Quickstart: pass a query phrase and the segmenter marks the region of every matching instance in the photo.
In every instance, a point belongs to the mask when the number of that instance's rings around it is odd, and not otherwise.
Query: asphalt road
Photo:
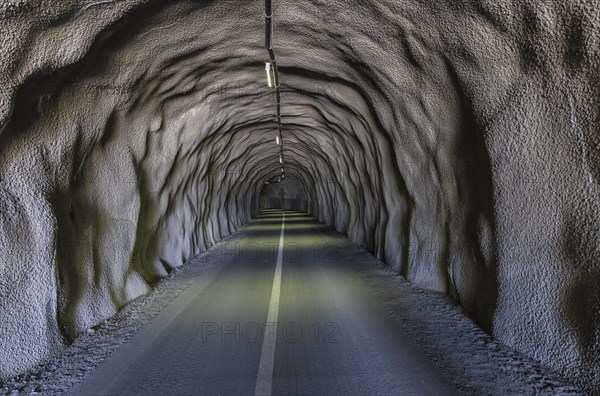
[[[321,226],[298,212],[265,211],[260,219],[210,253],[210,259],[220,261],[159,314],[156,318],[116,351],[70,393],[76,395],[251,395],[259,394],[294,395],[338,394],[343,395],[444,395],[456,393],[439,371],[413,344],[408,336],[371,294],[368,288],[348,266],[336,259],[336,252],[344,246],[334,245]]]

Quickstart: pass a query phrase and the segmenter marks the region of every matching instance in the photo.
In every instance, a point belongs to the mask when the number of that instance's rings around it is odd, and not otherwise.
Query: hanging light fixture
[[[281,97],[277,58],[273,46],[273,19],[272,0],[265,0],[265,47],[269,55],[269,62],[265,62],[265,70],[267,74],[267,81],[270,88],[274,89],[276,96],[276,118],[279,135],[276,138],[276,143],[280,148],[280,152],[279,161],[282,167],[281,168],[282,176],[285,177],[284,158],[284,143],[282,137],[281,104]],[[282,177],[280,177],[277,182],[281,182]]]
[[[273,88],[274,84],[274,70],[271,62],[267,62],[265,65],[265,69],[267,76],[267,80],[269,88]]]

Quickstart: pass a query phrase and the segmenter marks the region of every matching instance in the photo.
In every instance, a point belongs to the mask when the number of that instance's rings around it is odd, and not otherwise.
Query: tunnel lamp
[[[265,181],[265,185],[269,185],[269,184],[268,180],[266,183]]]
[[[277,145],[281,145],[281,139],[278,135],[276,138],[276,143]]]
[[[268,61],[265,65],[265,69],[266,71],[268,84],[269,88],[273,88],[273,72],[272,64],[269,62]]]
[[[280,164],[283,164],[284,163],[283,158],[280,154],[279,160]]]

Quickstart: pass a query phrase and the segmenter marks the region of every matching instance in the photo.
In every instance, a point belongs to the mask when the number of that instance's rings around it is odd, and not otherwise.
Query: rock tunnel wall
[[[402,1],[275,1],[275,40],[281,71],[287,173],[305,193],[310,212],[364,246],[414,283],[450,294],[485,328],[504,342],[544,362],[589,389],[600,387],[600,293],[599,186],[599,9],[594,1]],[[264,81],[263,4],[259,1],[83,1],[44,2],[11,0],[0,3],[0,274],[0,377],[16,374],[57,352],[80,332],[110,316],[129,301],[151,290],[155,281],[248,221],[259,210],[262,189],[278,168],[274,103]]]

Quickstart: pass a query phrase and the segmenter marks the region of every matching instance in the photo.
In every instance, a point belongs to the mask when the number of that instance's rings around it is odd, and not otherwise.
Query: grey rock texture
[[[568,376],[589,390],[600,388],[600,212],[599,9],[593,0],[545,1],[380,1],[331,0],[275,1],[275,42],[280,60],[288,177],[283,185],[262,190],[278,168],[273,100],[264,82],[263,3],[259,1],[51,1],[9,0],[0,3],[0,377],[10,376],[48,358],[84,330],[115,314],[125,303],[150,291],[158,279],[238,228],[256,214],[261,201],[280,196],[282,188],[318,217],[366,248],[413,283],[451,295],[493,336]]]

